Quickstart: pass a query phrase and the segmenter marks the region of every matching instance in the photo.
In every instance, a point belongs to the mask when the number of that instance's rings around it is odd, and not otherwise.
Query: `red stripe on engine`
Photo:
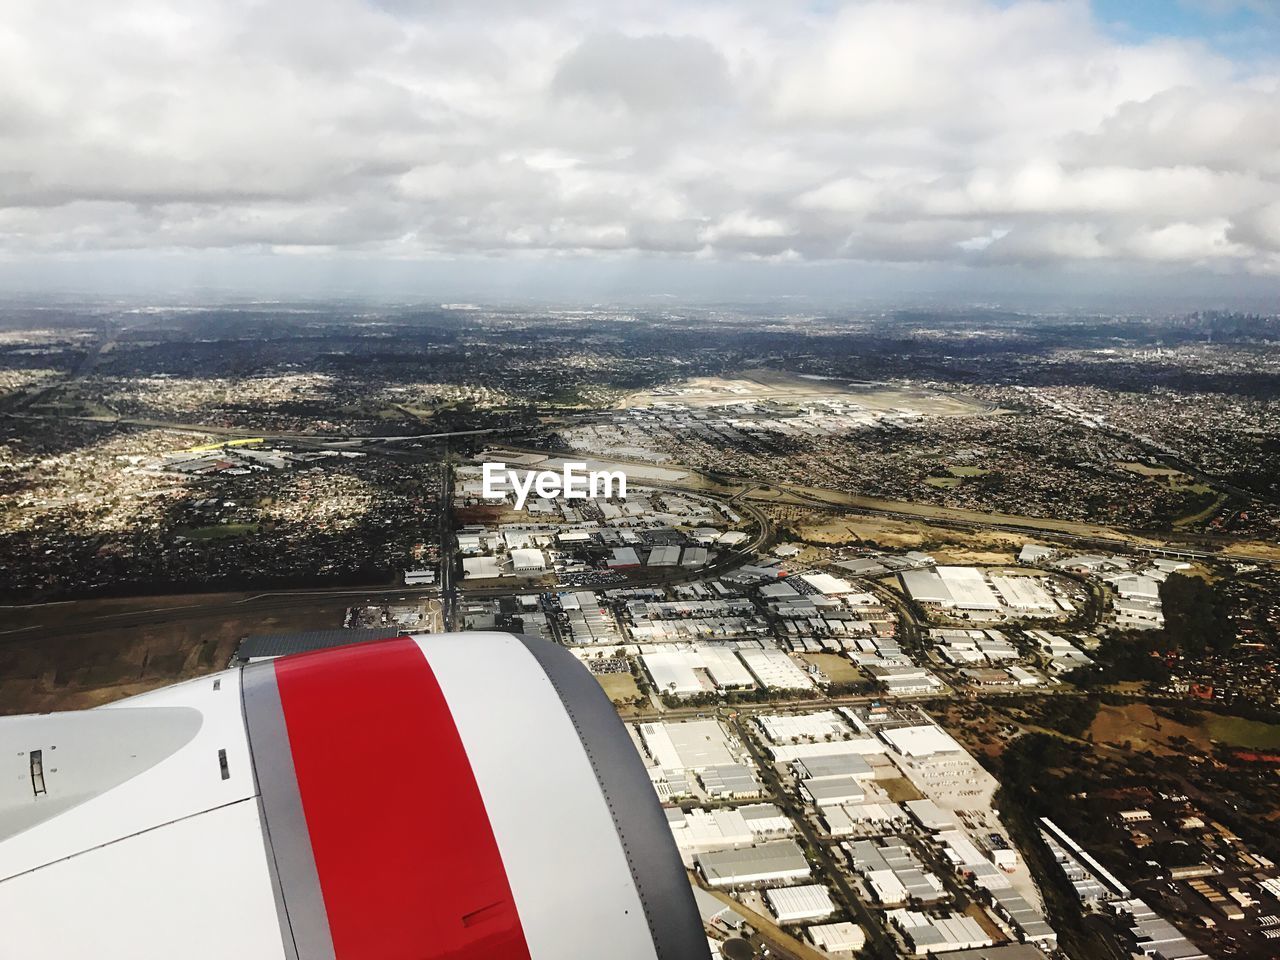
[[[280,659],[274,663],[296,774],[337,960],[529,960],[530,956],[501,857],[468,757],[437,679],[416,643],[407,637]]]

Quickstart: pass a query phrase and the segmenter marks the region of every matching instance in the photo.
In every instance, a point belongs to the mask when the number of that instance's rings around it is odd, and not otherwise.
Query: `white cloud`
[[[0,254],[8,258],[127,249],[350,251],[369,257],[642,252],[701,259],[840,260],[983,264],[1125,261],[1274,275],[1280,244],[1280,77],[1186,41],[1121,42],[1104,33],[1082,0],[866,0],[805,9],[765,0],[590,4],[558,0],[532,8],[506,0],[420,4],[390,0],[115,0],[8,0],[0,29]]]

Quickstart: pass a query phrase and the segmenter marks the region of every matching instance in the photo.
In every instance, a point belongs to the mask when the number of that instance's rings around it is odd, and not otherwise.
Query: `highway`
[[[441,619],[444,632],[452,632],[456,626],[458,600],[455,569],[456,541],[453,528],[453,471],[446,457],[441,479],[439,541],[440,545],[439,586],[441,605]]]

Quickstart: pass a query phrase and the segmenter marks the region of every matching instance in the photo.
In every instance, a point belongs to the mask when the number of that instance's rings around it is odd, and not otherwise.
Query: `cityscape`
[[[1280,960],[1280,0],[4,0],[0,24],[0,960]]]
[[[462,631],[523,633],[565,647],[592,673],[624,722],[682,857],[712,949],[727,957],[1129,958],[1274,957],[1280,935],[1280,318],[1255,314],[1057,315],[992,309],[836,311],[788,307],[556,307],[265,302],[129,308],[86,302],[8,310],[0,334],[0,591],[0,700],[7,714],[90,707],[237,664],[365,639]],[[574,469],[626,480],[578,498],[557,495]]]

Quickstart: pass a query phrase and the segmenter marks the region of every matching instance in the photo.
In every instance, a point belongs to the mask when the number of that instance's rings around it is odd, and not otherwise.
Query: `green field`
[[[1181,471],[1166,466],[1155,466],[1134,462],[1119,462],[1119,466],[1131,472],[1148,477],[1166,477],[1170,478],[1182,476]]]
[[[1262,750],[1280,750],[1280,725],[1272,724],[1235,717],[1208,715],[1205,719],[1204,725],[1208,734],[1212,739],[1229,746]]]
[[[951,489],[960,486],[964,480],[984,476],[990,473],[990,469],[969,465],[943,464],[946,475],[934,475],[926,477],[926,483],[935,487],[946,489]]]

